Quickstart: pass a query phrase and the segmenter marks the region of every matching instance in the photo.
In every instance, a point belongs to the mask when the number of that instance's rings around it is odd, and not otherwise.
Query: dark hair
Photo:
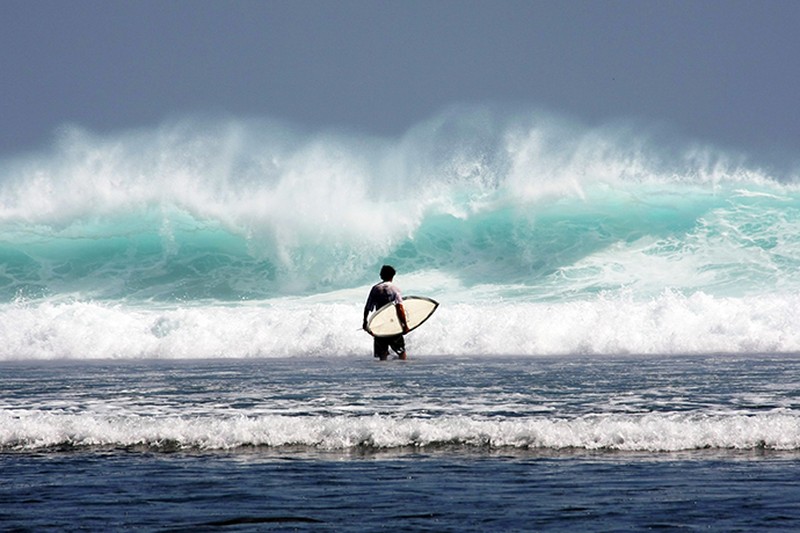
[[[396,270],[392,266],[388,265],[383,265],[380,272],[380,276],[383,281],[391,281],[396,274]]]

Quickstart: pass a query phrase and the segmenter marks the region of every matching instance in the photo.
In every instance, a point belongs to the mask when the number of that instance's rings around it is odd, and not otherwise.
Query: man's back
[[[389,281],[384,281],[373,286],[370,292],[367,303],[367,309],[370,310],[379,309],[389,303],[402,303],[402,297],[399,289]]]

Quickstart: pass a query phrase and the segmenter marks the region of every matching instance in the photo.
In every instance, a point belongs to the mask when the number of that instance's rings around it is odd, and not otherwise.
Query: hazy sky
[[[157,124],[166,119],[192,113],[226,113],[243,117],[273,117],[316,128],[340,127],[368,133],[396,135],[454,103],[511,103],[559,112],[590,124],[625,118],[672,127],[682,135],[729,147],[760,151],[776,149],[797,153],[800,148],[800,0],[461,1],[439,0],[354,1],[66,0],[3,0],[0,13],[0,155],[48,145],[58,127],[69,122],[99,132]]]

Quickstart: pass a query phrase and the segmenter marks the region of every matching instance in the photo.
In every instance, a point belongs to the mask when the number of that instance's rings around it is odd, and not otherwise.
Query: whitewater
[[[543,113],[509,114],[482,108],[454,108],[391,139],[334,131],[310,131],[271,120],[181,119],[150,128],[99,135],[74,127],[63,127],[52,147],[0,160],[0,360],[55,359],[335,356],[369,353],[369,340],[359,329],[364,297],[382,263],[394,264],[404,294],[427,295],[443,303],[436,316],[410,338],[417,350],[430,355],[704,354],[793,353],[800,351],[800,338],[793,323],[800,287],[800,195],[794,175],[776,175],[748,164],[745,157],[693,143],[682,143],[630,123],[591,128]]]

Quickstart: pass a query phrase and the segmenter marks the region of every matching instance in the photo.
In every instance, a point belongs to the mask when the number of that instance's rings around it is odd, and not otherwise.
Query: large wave
[[[66,128],[53,148],[0,161],[0,299],[2,307],[4,358],[35,357],[244,356],[357,351],[364,340],[341,332],[360,323],[358,306],[382,262],[395,264],[404,291],[442,299],[441,330],[429,324],[428,353],[663,353],[715,351],[798,351],[800,347],[788,323],[800,286],[800,195],[795,176],[777,175],[749,165],[741,156],[674,140],[631,124],[590,128],[542,113],[512,114],[484,108],[455,108],[392,139],[331,131],[311,132],[269,120],[181,120],[153,128],[99,136],[76,128]],[[485,305],[503,320],[487,326]],[[261,335],[255,325],[272,324],[270,335]]]
[[[191,300],[205,298],[233,301],[335,290],[366,284],[383,261],[395,262],[402,273],[437,270],[470,285],[520,285],[533,297],[556,297],[636,285],[658,293],[665,287],[731,293],[794,286],[799,257],[800,199],[796,187],[707,148],[667,149],[644,139],[632,128],[583,129],[548,116],[511,117],[482,110],[459,110],[420,125],[398,140],[329,133],[308,134],[280,124],[262,121],[183,121],[153,129],[99,137],[74,128],[66,130],[52,151],[0,162],[0,297],[5,300],[75,294],[98,299]]]

